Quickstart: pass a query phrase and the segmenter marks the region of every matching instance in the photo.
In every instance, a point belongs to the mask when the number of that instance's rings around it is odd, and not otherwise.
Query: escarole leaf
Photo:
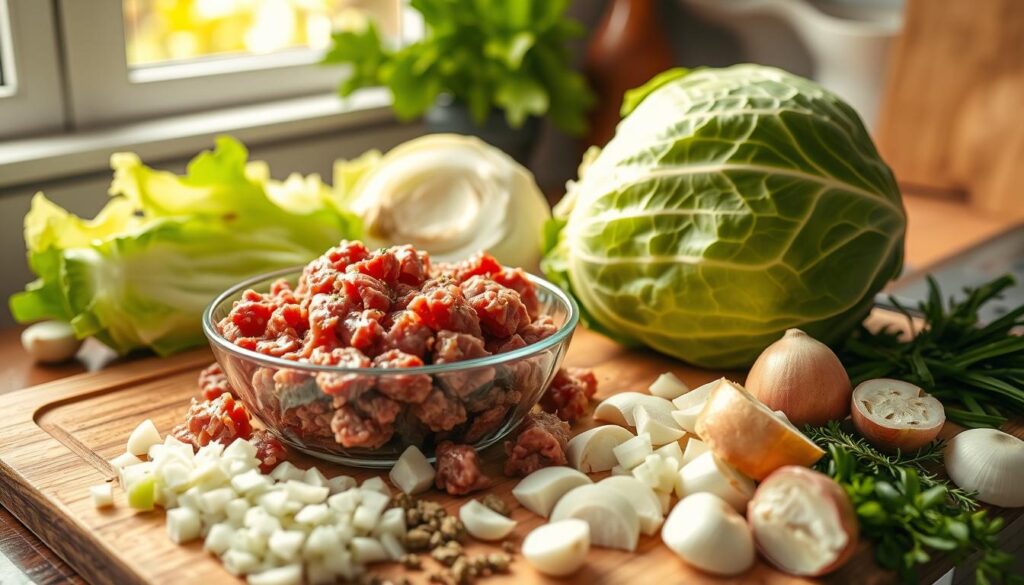
[[[135,154],[116,154],[111,158],[114,171],[110,201],[94,220],[81,220],[37,193],[24,225],[29,264],[39,278],[10,299],[13,317],[22,322],[48,318],[69,321],[79,337],[95,336],[121,354],[147,347],[164,356],[204,342],[200,317],[207,304],[222,291],[240,280],[271,270],[304,264],[341,239],[359,236],[359,220],[341,209],[332,190],[316,177],[293,176],[283,182],[272,181],[264,164],[247,162],[248,153],[242,144],[230,138],[219,138],[215,150],[197,155],[183,177],[144,166]]]
[[[835,343],[861,321],[871,307],[873,294],[900,272],[906,219],[897,185],[855,112],[838,97],[809,81],[770,67],[742,65],[728,68],[665,73],[634,95],[615,136],[569,188],[571,205],[559,206],[554,215],[565,224],[544,261],[552,278],[561,273],[590,317],[618,337],[637,340],[665,353],[704,367],[737,367],[747,365],[788,328],[798,327],[827,343]]]

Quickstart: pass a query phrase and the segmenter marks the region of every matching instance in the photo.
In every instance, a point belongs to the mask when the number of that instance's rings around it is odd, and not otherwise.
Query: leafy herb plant
[[[493,107],[502,109],[510,126],[519,128],[528,117],[549,114],[553,122],[564,131],[578,135],[586,129],[585,114],[594,99],[585,79],[571,68],[567,41],[583,34],[582,26],[564,15],[569,0],[411,0],[411,7],[421,13],[426,25],[425,37],[418,42],[393,50],[385,46],[372,22],[362,31],[342,31],[333,35],[333,46],[324,59],[325,64],[350,64],[353,72],[339,87],[341,95],[346,96],[363,87],[387,85],[393,95],[393,109],[400,119],[409,119],[419,116],[432,106],[439,94],[448,93],[465,103],[474,121],[481,126]]]
[[[886,568],[896,570],[905,582],[918,582],[916,566],[926,563],[936,554],[947,554],[958,564],[976,553],[980,554],[975,571],[975,582],[984,585],[991,583],[1023,584],[1024,576],[1013,574],[1014,557],[998,548],[997,536],[1003,525],[1002,518],[989,518],[985,510],[974,510],[977,504],[971,495],[951,486],[928,471],[927,466],[941,459],[942,442],[935,442],[912,454],[884,455],[862,440],[843,431],[837,422],[823,427],[811,427],[806,430],[809,437],[826,450],[826,455],[816,467],[833,478],[847,491],[858,517],[862,534],[875,542],[877,563]]]
[[[907,316],[907,330],[885,328],[875,334],[862,327],[847,340],[840,354],[854,385],[869,379],[884,377],[897,378],[920,386],[944,403],[947,418],[966,427],[997,427],[1006,421],[1007,413],[1024,414],[1024,337],[1014,334],[1013,329],[1024,325],[1024,306],[1017,307],[985,326],[979,326],[978,310],[1015,283],[1008,274],[975,289],[966,289],[964,300],[945,303],[937,283],[929,276],[929,298],[918,306],[925,323],[915,328],[914,315],[895,298],[889,300]]]

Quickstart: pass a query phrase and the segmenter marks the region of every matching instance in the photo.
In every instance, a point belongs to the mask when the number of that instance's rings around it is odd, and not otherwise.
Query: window
[[[56,130],[63,127],[64,119],[54,20],[52,6],[49,2],[37,0],[0,0],[0,139]]]
[[[402,33],[403,0],[56,0],[60,5],[67,79],[70,89],[70,110],[77,127],[98,126],[128,120],[312,94],[332,90],[344,74],[340,68],[318,66],[332,28],[370,17],[399,38]]]
[[[126,49],[128,66],[134,71],[149,66],[214,57],[235,57],[245,55],[264,55],[302,49],[325,50],[330,44],[332,30],[359,26],[368,18],[372,18],[387,37],[396,38],[400,35],[398,2],[374,0],[255,0],[203,0],[176,2],[157,0],[123,0]]]

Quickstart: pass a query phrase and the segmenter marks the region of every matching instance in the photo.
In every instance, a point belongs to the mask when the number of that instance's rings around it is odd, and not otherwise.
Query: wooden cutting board
[[[222,568],[217,559],[203,552],[199,543],[178,547],[166,537],[163,511],[135,512],[128,508],[123,491],[115,487],[115,508],[104,510],[94,509],[87,488],[117,477],[107,460],[123,452],[128,434],[142,419],[151,418],[163,434],[181,422],[196,388],[197,372],[213,360],[209,351],[202,350],[170,358],[135,361],[93,374],[81,375],[6,395],[0,439],[0,502],[87,579],[95,583],[238,583]],[[586,567],[571,580],[549,580],[556,583],[736,583],[791,584],[815,582],[783,575],[760,562],[743,576],[732,580],[712,578],[686,566],[654,537],[642,537],[636,554],[592,548]],[[594,368],[600,382],[599,398],[626,390],[642,390],[662,371],[673,371],[692,386],[707,382],[720,374],[693,369],[651,352],[629,350],[601,336],[582,329],[576,333],[566,364]],[[503,453],[500,444],[484,451],[485,470],[496,481],[492,490],[513,507],[517,541],[543,520],[517,504],[509,493],[516,482],[501,475]],[[856,557],[841,572],[828,577],[829,583],[890,583],[896,578],[874,566],[870,548],[863,544]],[[480,583],[536,583],[549,582],[517,557],[509,574],[490,578]],[[342,467],[297,455],[290,459],[302,468],[316,463],[327,476],[345,474],[364,479],[378,472]],[[443,502],[453,514],[465,500],[431,491],[424,497]],[[929,584],[950,567],[933,563],[923,576]],[[1007,532],[1024,532],[1019,512],[1008,519]],[[468,545],[470,554],[498,551],[494,546],[474,543]],[[374,568],[387,575],[403,574],[401,567],[379,565]],[[427,583],[427,571],[406,574],[416,583]],[[578,433],[592,424],[587,417],[572,429]],[[435,569],[432,560],[425,567]]]

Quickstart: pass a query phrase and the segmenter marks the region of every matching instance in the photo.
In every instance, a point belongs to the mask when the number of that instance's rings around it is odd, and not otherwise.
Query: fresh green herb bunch
[[[966,297],[961,301],[950,301],[947,309],[938,285],[932,277],[928,278],[929,298],[918,306],[925,322],[922,327],[915,327],[913,315],[893,297],[889,299],[908,319],[909,331],[883,329],[875,334],[862,327],[847,340],[839,355],[854,383],[881,377],[897,378],[920,386],[944,403],[947,418],[966,427],[997,427],[1004,423],[1008,413],[1023,414],[1024,409],[1024,338],[1011,332],[1024,324],[1024,306],[1017,307],[989,324],[979,327],[978,310],[1016,282],[1007,274],[975,289],[965,289]],[[916,336],[910,334],[919,329]]]
[[[426,25],[425,38],[394,51],[384,46],[375,26],[371,23],[362,31],[340,31],[333,36],[333,46],[324,59],[325,64],[351,64],[353,73],[339,87],[341,95],[346,96],[363,87],[385,85],[393,93],[393,109],[401,120],[419,116],[432,106],[439,94],[448,93],[465,103],[474,121],[482,126],[493,106],[502,109],[510,126],[519,127],[530,115],[539,116],[549,113],[553,122],[565,132],[580,134],[586,129],[585,114],[595,100],[584,78],[572,68],[566,42],[583,34],[582,25],[564,16],[569,0],[412,0],[410,6],[421,13]]]
[[[927,471],[926,466],[941,459],[941,442],[935,442],[915,453],[888,455],[879,452],[862,440],[844,432],[836,422],[823,427],[808,427],[805,432],[828,453],[817,465],[818,469],[834,478],[848,494],[858,517],[862,534],[875,542],[877,563],[886,568],[896,570],[905,582],[917,582],[917,566],[928,562],[934,554],[947,554],[958,563],[979,552],[980,556],[975,572],[975,582],[983,585],[991,583],[1023,584],[1024,576],[1013,574],[1014,556],[998,549],[997,536],[1003,525],[1002,518],[988,518],[986,511],[972,511],[976,504],[971,495],[950,486]]]
[[[827,451],[832,447],[837,447],[854,459],[857,465],[873,475],[895,480],[900,477],[900,469],[909,469],[917,473],[921,485],[926,489],[937,487],[944,487],[951,501],[963,510],[972,511],[979,506],[974,494],[951,485],[932,472],[932,468],[942,463],[945,442],[940,440],[932,442],[916,451],[908,453],[897,451],[892,454],[883,453],[868,443],[862,438],[845,431],[837,420],[820,427],[808,426],[804,432],[814,442]],[[823,472],[830,461],[827,457],[818,464]]]

